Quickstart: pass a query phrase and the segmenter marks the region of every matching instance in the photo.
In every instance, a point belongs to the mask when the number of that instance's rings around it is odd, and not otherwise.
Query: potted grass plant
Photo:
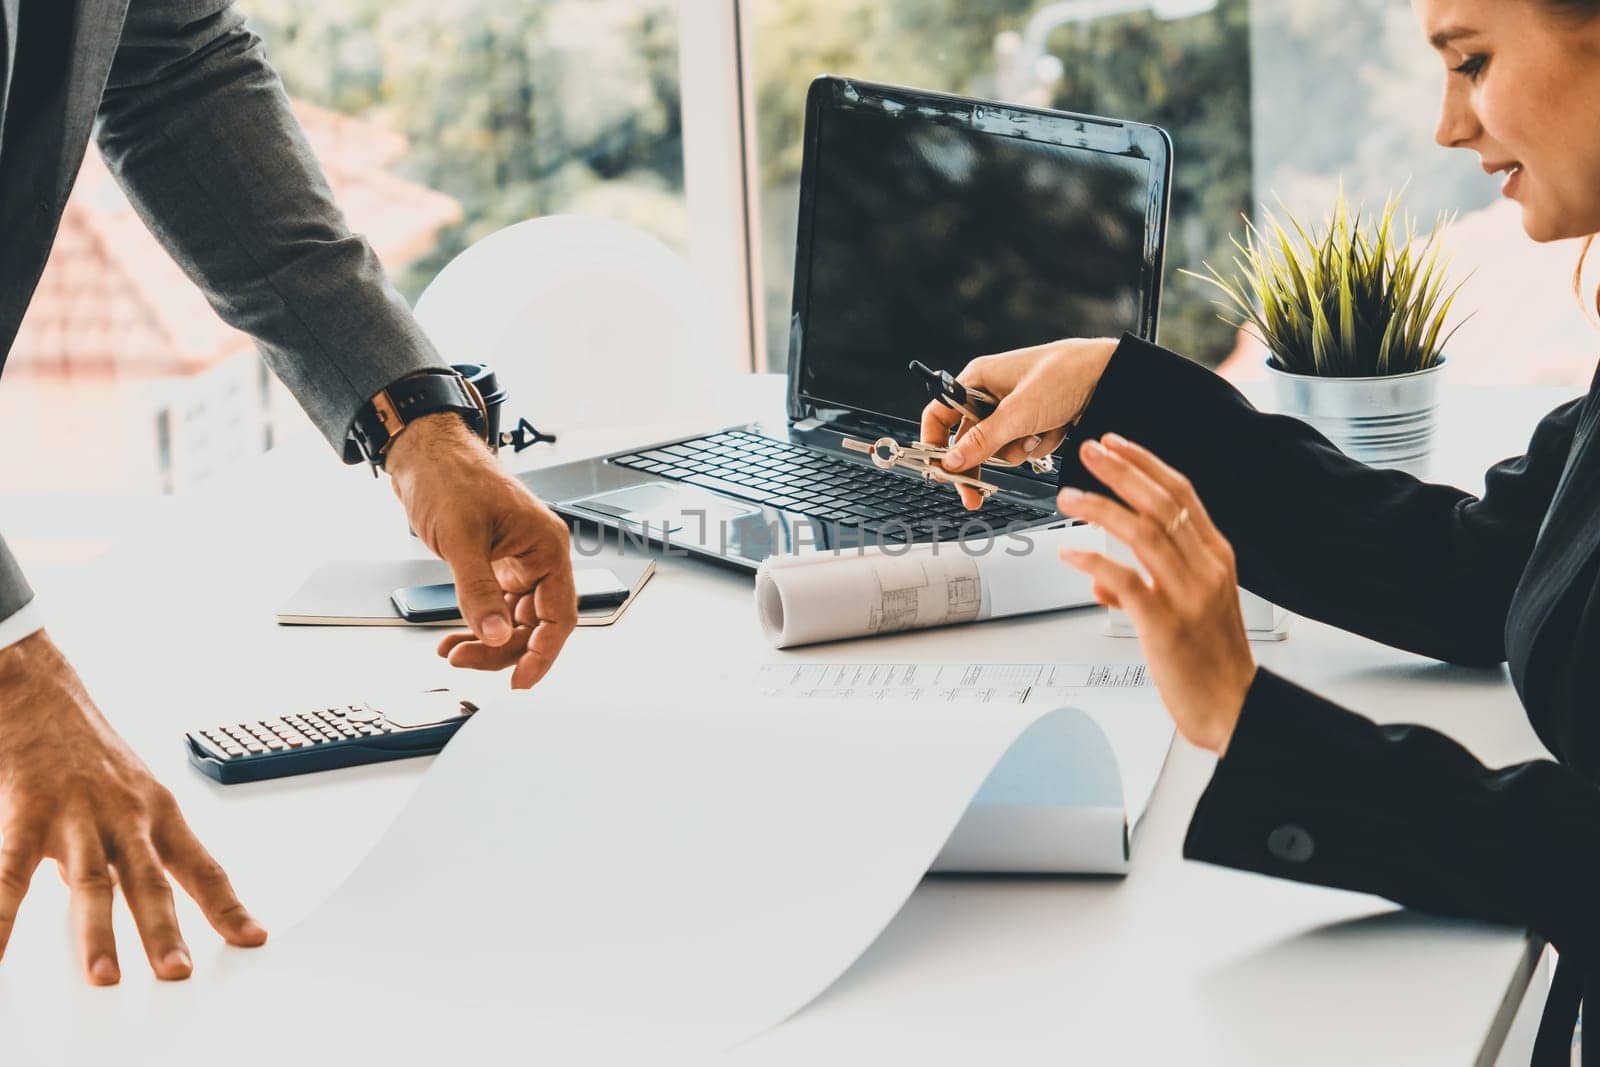
[[[1323,229],[1308,229],[1287,212],[1287,227],[1269,212],[1260,228],[1246,220],[1245,242],[1234,239],[1233,276],[1225,276],[1208,263],[1204,273],[1185,272],[1222,290],[1222,319],[1257,334],[1270,352],[1266,365],[1281,411],[1312,424],[1346,453],[1369,464],[1425,474],[1430,463],[1436,422],[1438,374],[1445,362],[1443,349],[1455,331],[1444,328],[1460,284],[1447,288],[1447,262],[1442,262],[1438,238],[1444,219],[1421,241],[1409,216],[1399,223],[1401,193],[1390,197],[1379,217],[1366,223],[1351,211],[1342,189]]]

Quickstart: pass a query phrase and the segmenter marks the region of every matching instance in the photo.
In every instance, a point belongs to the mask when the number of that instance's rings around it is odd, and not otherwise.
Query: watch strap
[[[391,442],[411,422],[425,415],[449,411],[460,415],[478,437],[486,437],[487,413],[482,399],[469,381],[453,370],[439,369],[414,373],[386,387],[360,408],[354,417],[345,446],[346,462],[366,461],[375,468],[382,466],[384,456]]]

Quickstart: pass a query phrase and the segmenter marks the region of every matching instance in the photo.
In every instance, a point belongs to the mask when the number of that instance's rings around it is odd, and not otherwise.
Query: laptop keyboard
[[[1033,524],[1054,516],[1054,512],[992,497],[978,514],[966,510],[951,487],[835,458],[815,450],[741,430],[733,430],[610,459],[615,465],[706,488],[755,503],[795,512],[820,522],[854,526],[881,533],[884,539],[918,541],[956,538],[960,525],[977,520],[989,528],[1002,528],[1011,523]]]

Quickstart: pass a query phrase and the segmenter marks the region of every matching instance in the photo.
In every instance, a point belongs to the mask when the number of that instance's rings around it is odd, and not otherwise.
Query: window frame
[[[760,267],[756,177],[755,124],[748,31],[742,0],[679,0],[679,51],[685,197],[689,222],[689,260],[692,273],[706,297],[707,334],[719,367],[753,373],[762,367],[761,352],[764,337],[763,284]]]

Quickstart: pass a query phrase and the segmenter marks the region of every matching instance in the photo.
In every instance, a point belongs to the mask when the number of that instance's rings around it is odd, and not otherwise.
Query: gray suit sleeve
[[[0,539],[0,620],[6,619],[29,603],[33,598],[34,594],[21,569],[2,537]]]
[[[358,408],[384,387],[415,370],[444,365],[364,239],[350,232],[258,39],[226,0],[133,0],[99,111],[98,141],[108,164],[141,216],[225,321],[255,337],[266,359],[338,451]]]

